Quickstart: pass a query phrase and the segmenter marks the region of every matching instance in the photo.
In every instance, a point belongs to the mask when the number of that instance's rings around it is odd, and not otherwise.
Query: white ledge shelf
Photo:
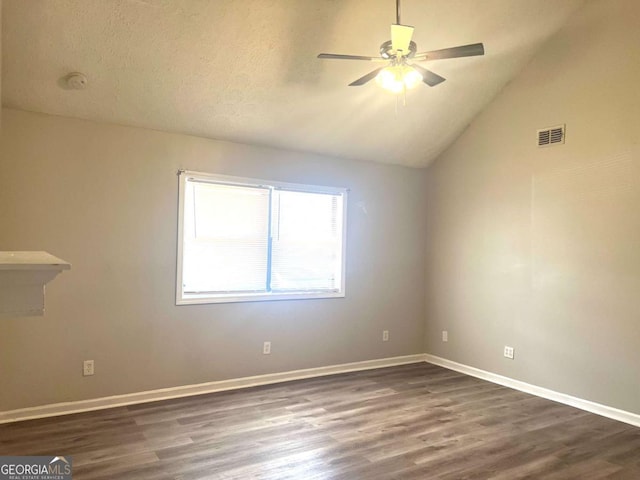
[[[0,317],[40,316],[44,314],[44,303],[45,285],[56,277],[62,270],[69,270],[71,266],[69,263],[43,251],[0,251]]]

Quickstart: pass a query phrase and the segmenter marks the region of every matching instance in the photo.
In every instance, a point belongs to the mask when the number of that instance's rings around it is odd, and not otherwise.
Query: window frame
[[[345,297],[346,289],[347,211],[348,189],[339,187],[313,185],[225,175],[185,170],[180,170],[178,175],[179,180],[177,254],[176,289],[176,305],[185,305],[287,300],[324,299]],[[184,294],[183,289],[184,228],[185,199],[187,187],[187,182],[191,179],[197,181],[242,186],[278,189],[311,193],[316,193],[342,196],[342,236],[341,243],[342,249],[340,273],[341,277],[340,288],[335,291],[305,291],[280,293],[276,292],[213,294],[209,293],[195,294]]]

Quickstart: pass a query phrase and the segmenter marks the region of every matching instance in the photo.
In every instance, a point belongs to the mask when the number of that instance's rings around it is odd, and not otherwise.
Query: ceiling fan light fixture
[[[407,65],[392,65],[381,70],[376,77],[376,82],[384,89],[393,93],[397,94],[402,92],[406,89],[411,89],[415,87],[423,81],[423,77],[419,72]]]

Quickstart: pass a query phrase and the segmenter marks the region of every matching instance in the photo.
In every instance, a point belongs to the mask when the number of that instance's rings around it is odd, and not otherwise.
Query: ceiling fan
[[[322,53],[317,57],[323,59],[358,60],[387,63],[352,82],[348,86],[361,86],[375,78],[380,86],[394,93],[404,92],[422,82],[432,87],[444,82],[445,78],[413,62],[418,62],[461,57],[484,55],[484,47],[482,43],[478,43],[418,53],[416,43],[412,39],[414,27],[401,24],[400,17],[400,0],[396,0],[396,24],[391,24],[391,39],[381,44],[379,57]]]

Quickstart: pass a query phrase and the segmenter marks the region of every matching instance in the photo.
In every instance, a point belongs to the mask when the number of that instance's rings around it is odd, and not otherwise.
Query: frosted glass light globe
[[[396,94],[401,92],[405,89],[411,89],[418,85],[423,79],[422,75],[417,71],[409,66],[405,65],[394,65],[385,68],[379,72],[376,78],[376,82],[384,89]]]

